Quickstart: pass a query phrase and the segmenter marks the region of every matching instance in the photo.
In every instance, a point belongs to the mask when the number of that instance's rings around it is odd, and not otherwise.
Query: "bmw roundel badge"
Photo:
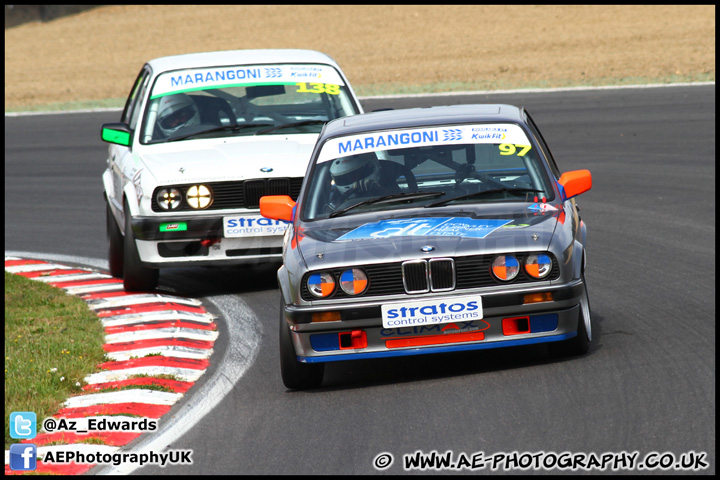
[[[422,246],[420,250],[425,253],[428,253],[434,251],[435,247],[431,246],[427,245],[429,246]]]
[[[264,173],[268,173],[273,171],[273,168],[269,167],[264,167],[259,170]]]

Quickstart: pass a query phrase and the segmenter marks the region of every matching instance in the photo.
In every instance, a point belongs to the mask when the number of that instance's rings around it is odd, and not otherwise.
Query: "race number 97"
[[[523,156],[532,148],[531,145],[511,144],[499,144],[500,155],[513,155],[517,153],[518,156]]]

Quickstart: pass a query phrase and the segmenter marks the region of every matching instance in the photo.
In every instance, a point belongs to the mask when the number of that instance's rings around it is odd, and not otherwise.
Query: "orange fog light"
[[[341,320],[341,316],[340,312],[336,312],[330,311],[332,312],[320,312],[312,314],[311,322],[315,323],[320,322],[337,321]]]
[[[536,293],[524,295],[523,303],[528,304],[544,302],[553,301],[553,297],[551,292],[543,292],[541,293]]]

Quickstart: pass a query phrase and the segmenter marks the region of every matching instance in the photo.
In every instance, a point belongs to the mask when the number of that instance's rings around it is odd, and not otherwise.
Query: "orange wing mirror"
[[[292,222],[294,221],[296,203],[290,196],[284,195],[276,195],[274,196],[265,196],[261,197],[259,202],[261,215],[267,218]]]
[[[564,201],[581,194],[591,189],[592,185],[592,177],[590,171],[586,170],[577,170],[563,173],[558,182],[561,188],[562,200]]]

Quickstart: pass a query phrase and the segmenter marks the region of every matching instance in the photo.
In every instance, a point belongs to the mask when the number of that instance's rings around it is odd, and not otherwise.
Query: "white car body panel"
[[[153,174],[158,184],[187,183],[189,178],[194,182],[207,182],[233,180],[243,180],[248,178],[288,176],[294,177],[303,176],[307,167],[307,163],[317,138],[317,134],[286,135],[271,140],[266,137],[239,137],[223,139],[223,143],[218,143],[217,139],[199,140],[186,144],[180,142],[146,146],[140,149],[143,166]],[[271,173],[260,172],[260,168],[273,168]]]
[[[301,92],[336,97],[323,102],[338,102],[342,105],[331,111],[345,115],[346,105],[351,105],[354,113],[362,113],[362,107],[339,66],[328,56],[314,50],[245,50],[188,54],[154,59],[145,64],[134,86],[122,116],[130,137],[128,146],[102,138],[109,143],[107,168],[102,176],[109,212],[123,236],[127,236],[124,208],[128,209],[136,236],[139,223],[178,218],[188,224],[188,233],[157,235],[157,229],[144,238],[133,238],[142,269],[197,264],[231,264],[273,261],[280,263],[284,228],[269,225],[255,236],[250,235],[228,238],[218,232],[229,218],[260,218],[259,209],[233,206],[191,210],[160,211],[156,204],[153,211],[153,195],[156,188],[175,185],[212,184],[216,182],[241,182],[256,179],[301,179],[304,175],[320,129],[310,133],[302,129],[290,129],[257,135],[234,132],[175,141],[157,140],[148,134],[158,118],[158,98],[180,94],[185,96],[226,100],[236,117],[242,101],[250,103],[261,97],[232,97],[225,92],[253,86],[253,82],[228,86],[228,79],[240,79],[246,70],[278,77],[256,81],[260,85],[282,84],[292,94],[302,96]],[[160,243],[170,246],[203,241],[204,254],[180,255],[159,252]],[[316,114],[303,112],[302,108],[315,108],[320,102],[313,97],[310,101],[291,104],[299,113],[275,114],[290,122],[305,115],[311,122]],[[191,219],[213,219],[213,232],[191,234]],[[277,118],[259,115],[252,120],[263,117],[265,124]],[[228,125],[239,125],[245,117],[239,116]],[[206,77],[212,85],[195,86],[194,81],[202,84]],[[257,108],[273,107],[272,99]],[[258,251],[242,255],[242,249],[254,249]],[[212,84],[219,75],[224,75],[222,82]],[[187,73],[197,68],[197,77]],[[151,123],[145,126],[145,115]],[[247,223],[255,226],[259,220]],[[275,253],[267,254],[269,247]]]

